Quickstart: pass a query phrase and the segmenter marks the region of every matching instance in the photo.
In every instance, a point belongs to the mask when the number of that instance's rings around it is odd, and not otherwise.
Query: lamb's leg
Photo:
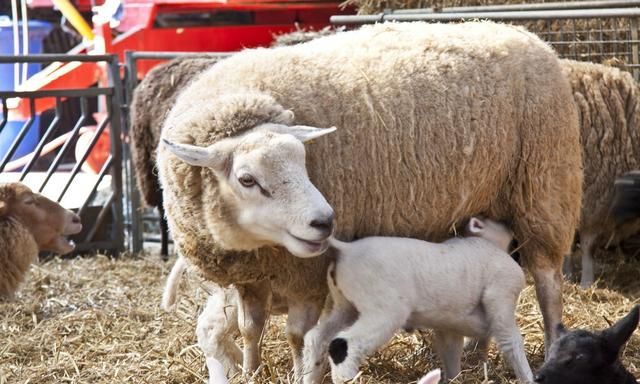
[[[580,286],[585,289],[590,287],[595,281],[593,252],[594,254],[595,237],[591,234],[581,234],[580,242],[582,255],[581,260],[582,265]]]
[[[304,367],[304,384],[308,384],[321,383],[326,366],[329,343],[339,331],[354,321],[357,317],[357,313],[354,308],[345,302],[341,303],[333,303],[329,299],[321,316],[317,325],[308,332],[304,338],[304,351],[303,355]]]
[[[286,333],[288,342],[291,348],[294,368],[294,376],[297,383],[302,382],[304,372],[303,369],[304,365],[303,358],[304,339],[306,332],[317,323],[322,305],[318,303],[306,303],[293,301],[289,301],[289,307],[286,328]]]
[[[523,383],[533,383],[533,375],[525,354],[523,339],[517,326],[515,318],[515,311],[518,295],[517,291],[511,294],[502,290],[500,286],[495,289],[489,289],[485,292],[483,300],[489,322],[489,329],[505,359],[515,372],[517,378]]]
[[[207,303],[197,322],[196,333],[199,345],[205,355],[209,369],[210,382],[223,382],[220,376],[235,374],[242,359],[242,353],[234,341],[234,337],[238,332],[236,299],[237,293],[229,289],[218,288],[208,299]]]
[[[161,203],[158,207],[159,215],[159,219],[161,238],[161,250],[160,255],[164,261],[168,260],[168,225],[166,217],[164,208]]]
[[[445,376],[445,380],[450,380],[456,377],[461,372],[461,360],[464,344],[464,337],[458,334],[436,330],[434,336],[434,346],[444,366]]]
[[[243,340],[244,347],[243,356],[243,370],[244,374],[253,372],[258,368],[260,361],[260,346],[261,338],[266,320],[268,315],[267,311],[271,296],[271,289],[268,282],[258,282],[260,283],[247,284],[238,287],[239,294],[238,313],[238,324]]]
[[[394,335],[395,331],[399,329],[407,319],[408,315],[398,310],[394,313],[384,312],[378,308],[371,310],[364,310],[358,306],[359,317],[351,327],[338,333],[329,346],[329,351],[333,382],[342,383],[355,377],[359,371],[360,366],[365,358],[374,352]]]

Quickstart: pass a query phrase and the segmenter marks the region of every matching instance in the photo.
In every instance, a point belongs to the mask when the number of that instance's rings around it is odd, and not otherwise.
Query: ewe
[[[31,263],[38,259],[38,251],[49,251],[61,254],[70,253],[75,247],[73,241],[68,240],[67,236],[79,233],[82,228],[79,216],[56,203],[41,195],[33,192],[26,186],[20,183],[5,183],[0,185],[0,297],[12,298],[19,285],[23,281]]]

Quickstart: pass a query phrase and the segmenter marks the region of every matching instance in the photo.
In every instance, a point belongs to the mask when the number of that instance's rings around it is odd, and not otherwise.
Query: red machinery
[[[91,53],[115,53],[123,61],[125,50],[146,51],[189,51],[230,52],[252,47],[267,46],[273,41],[275,35],[290,32],[297,29],[316,30],[328,26],[330,15],[354,13],[351,9],[340,9],[338,1],[328,0],[123,0],[123,15],[118,26],[113,30],[106,24],[92,26],[96,35]],[[66,64],[54,63],[21,86],[21,90],[74,88],[85,88],[105,79],[103,70],[95,63],[75,63]],[[138,77],[142,77],[158,61],[143,61],[138,67]],[[75,0],[76,6],[83,10],[90,8],[91,2],[102,4],[105,0]],[[12,112],[19,116],[29,116],[27,104],[21,102]],[[52,7],[52,0],[31,0],[30,7]],[[53,104],[42,98],[36,105],[37,113],[49,108]]]

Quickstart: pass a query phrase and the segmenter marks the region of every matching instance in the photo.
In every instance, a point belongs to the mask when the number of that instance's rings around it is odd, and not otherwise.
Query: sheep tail
[[[187,266],[186,260],[181,256],[179,256],[174,265],[169,275],[163,292],[162,303],[162,308],[167,312],[172,312],[175,308],[177,293],[179,285],[180,280]]]

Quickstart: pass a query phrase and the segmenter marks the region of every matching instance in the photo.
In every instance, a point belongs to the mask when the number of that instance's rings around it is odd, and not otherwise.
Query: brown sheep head
[[[64,208],[59,204],[40,194],[32,192],[30,188],[20,183],[7,183],[0,186],[0,220],[14,219],[27,229],[33,237],[40,251],[49,251],[61,254],[70,253],[75,247],[73,241],[68,240],[67,236],[79,233],[82,229],[80,218],[77,214]]]

